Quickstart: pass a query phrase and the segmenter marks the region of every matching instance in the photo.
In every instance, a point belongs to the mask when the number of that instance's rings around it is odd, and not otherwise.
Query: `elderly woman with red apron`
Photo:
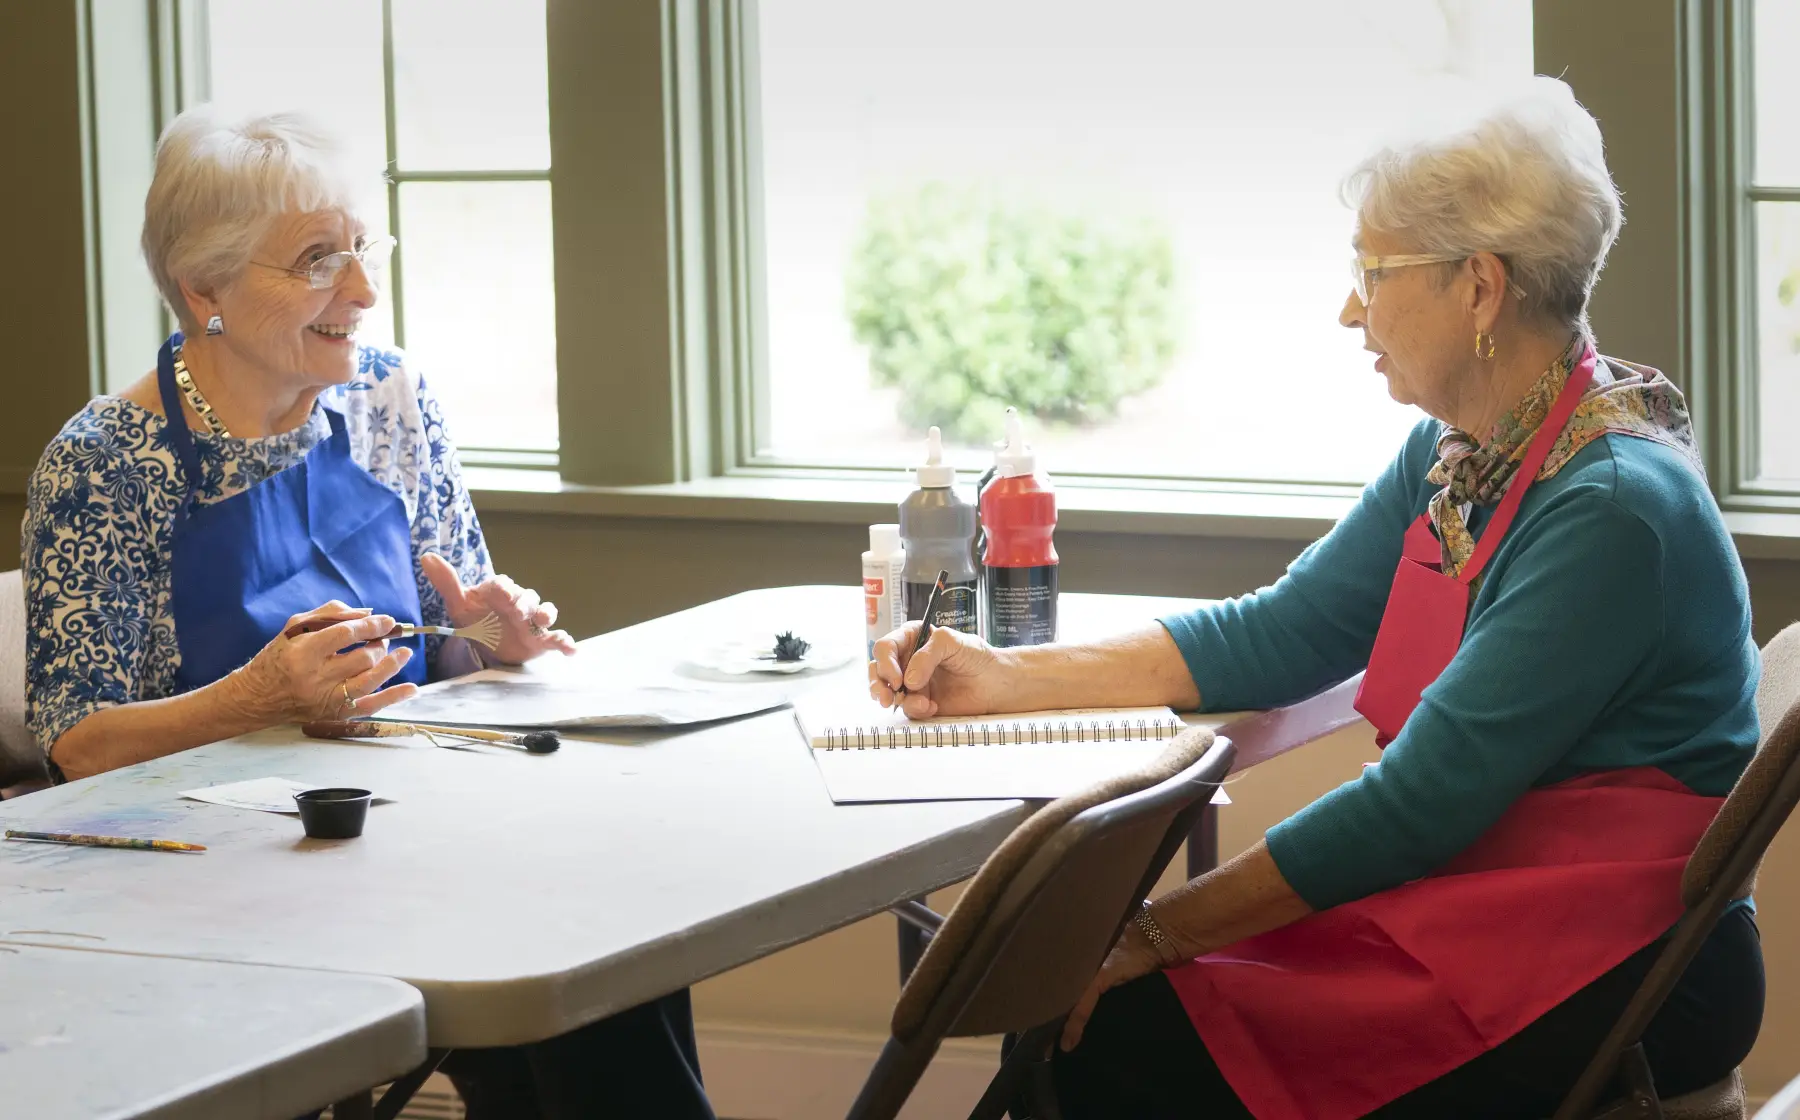
[[[413,693],[419,684],[481,667],[490,656],[455,638],[395,638],[395,623],[462,626],[495,615],[501,634],[491,658],[506,664],[575,648],[550,603],[495,572],[436,396],[401,354],[356,339],[394,240],[370,235],[356,215],[355,192],[332,143],[289,114],[225,124],[202,107],[175,118],[159,143],[142,242],[154,278],[183,329],[161,346],[154,371],[78,412],[49,445],[31,479],[24,537],[29,609],[28,719],[57,780],[72,780],[282,723],[370,714]],[[464,1098],[470,1120],[571,1120],[596,1115],[711,1120],[699,1072],[687,991],[681,991],[535,1045],[455,1052],[443,1065]]]
[[[942,629],[916,654],[910,629],[877,643],[870,690],[914,715],[1157,702],[1229,710],[1289,703],[1367,669],[1357,706],[1375,729],[1381,760],[1274,828],[1248,852],[1144,908],[1071,1016],[1054,1073],[1066,1117],[1346,1120],[1353,1117],[1542,1117],[1551,1113],[1629,997],[1676,919],[1682,866],[1756,746],[1756,661],[1744,575],[1698,463],[1683,397],[1657,371],[1597,355],[1586,325],[1586,300],[1621,221],[1597,126],[1560,82],[1538,78],[1535,90],[1462,131],[1375,154],[1347,182],[1358,213],[1354,286],[1339,321],[1361,331],[1392,396],[1429,414],[1349,514],[1272,586],[1094,647],[996,651]],[[1754,1043],[1763,1008],[1761,954],[1750,907],[1742,903],[1722,920],[1643,1039],[1660,1092],[1689,1092],[1727,1076]]]

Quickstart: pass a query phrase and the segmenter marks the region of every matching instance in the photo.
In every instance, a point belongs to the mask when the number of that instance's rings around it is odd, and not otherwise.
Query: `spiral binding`
[[[1020,721],[1007,724],[909,724],[885,728],[841,726],[824,728],[815,747],[826,750],[907,749],[1049,743],[1151,742],[1171,739],[1186,727],[1179,718],[1111,720],[1084,723]]]

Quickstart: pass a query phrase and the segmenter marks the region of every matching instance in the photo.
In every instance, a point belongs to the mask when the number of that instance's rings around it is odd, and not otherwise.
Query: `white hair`
[[[187,332],[197,327],[181,289],[182,281],[203,292],[224,290],[243,272],[253,251],[273,221],[285,212],[354,211],[360,193],[346,168],[341,147],[300,113],[274,113],[232,122],[222,121],[211,106],[201,105],[181,113],[165,129],[156,148],[154,175],[146,197],[141,247],[156,286]]]
[[[1539,75],[1489,109],[1476,123],[1408,143],[1384,147],[1357,166],[1343,182],[1343,197],[1357,211],[1361,226],[1405,241],[1413,252],[1467,255],[1489,251],[1506,262],[1510,280],[1523,294],[1523,313],[1573,327],[1584,324],[1589,295],[1622,223],[1621,200],[1605,164],[1602,139],[1598,124],[1563,81]]]

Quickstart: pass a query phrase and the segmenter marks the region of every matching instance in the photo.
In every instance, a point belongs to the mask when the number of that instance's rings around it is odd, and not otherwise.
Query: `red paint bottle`
[[[994,479],[984,487],[979,497],[980,515],[986,539],[983,554],[984,607],[982,618],[989,644],[998,647],[1034,645],[1053,642],[1057,636],[1058,558],[1052,539],[1056,521],[1055,495],[1048,478],[1037,471],[1036,456],[1024,442],[1021,422],[1016,409],[1007,409],[1005,442],[997,449]]]

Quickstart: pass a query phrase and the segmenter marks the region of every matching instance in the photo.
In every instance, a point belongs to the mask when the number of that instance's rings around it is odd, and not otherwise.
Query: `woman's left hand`
[[[1066,1019],[1060,1042],[1061,1049],[1066,1052],[1076,1047],[1101,995],[1110,989],[1165,967],[1163,960],[1135,924],[1128,923],[1118,942],[1105,959],[1098,972]]]
[[[457,627],[474,624],[493,613],[502,625],[501,641],[493,653],[500,661],[517,665],[554,650],[570,656],[577,651],[573,639],[564,631],[552,629],[558,614],[554,604],[542,601],[535,591],[522,587],[505,575],[498,575],[472,587],[465,587],[451,565],[439,555],[427,552],[420,560],[423,573],[443,598],[451,625]]]

